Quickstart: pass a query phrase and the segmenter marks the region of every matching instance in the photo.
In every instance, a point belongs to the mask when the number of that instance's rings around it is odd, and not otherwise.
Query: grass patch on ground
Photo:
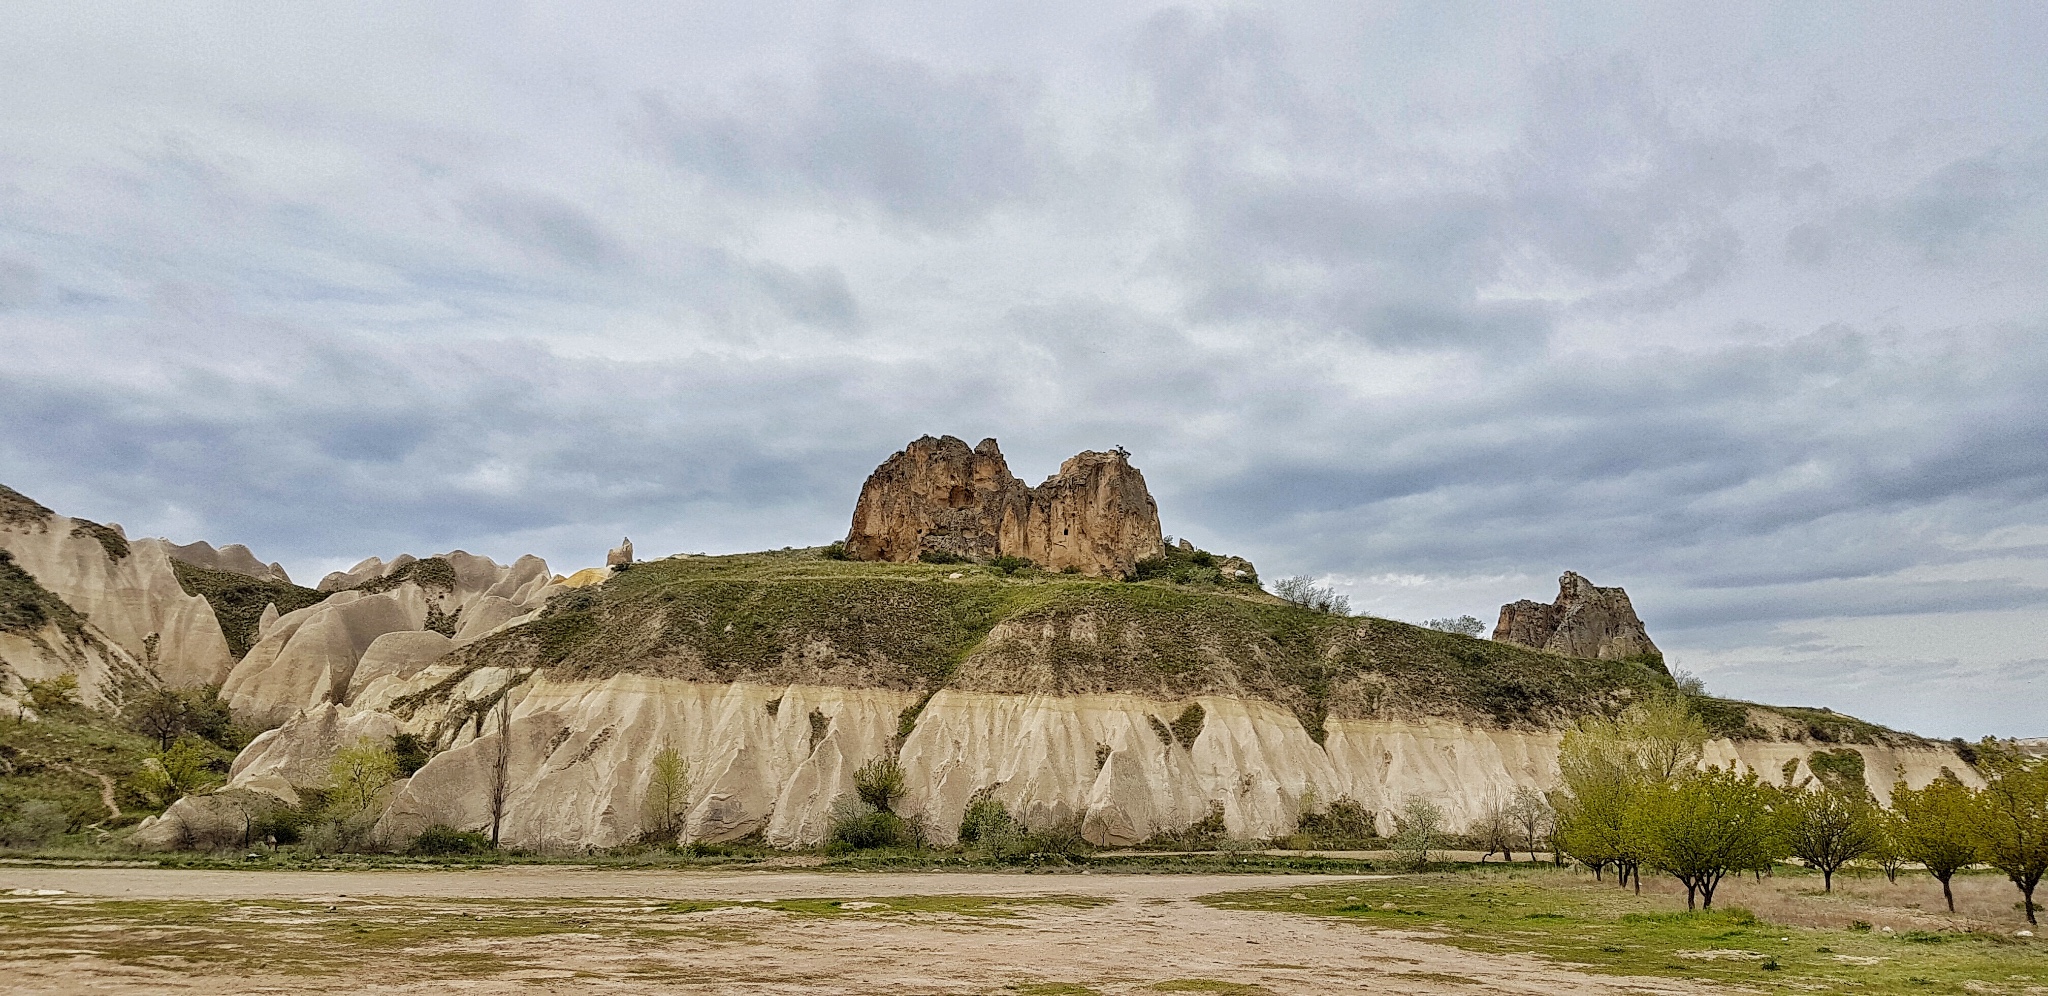
[[[284,900],[132,900],[0,896],[0,961],[44,958],[58,951],[134,966],[176,970],[241,969],[296,975],[336,975],[358,970],[373,959],[401,977],[484,976],[547,965],[547,951],[476,947],[480,943],[555,937],[654,943],[684,939],[716,944],[742,941],[751,935],[745,916],[756,910],[803,917],[912,915],[956,917],[971,922],[1009,919],[1033,908],[1088,908],[1109,900],[1058,895],[1034,897],[921,896],[845,899],[663,901],[630,899],[429,899],[344,898],[332,903]]]
[[[1532,953],[1577,969],[1604,974],[1700,979],[1771,992],[1811,992],[1818,989],[1849,989],[1859,993],[2038,993],[2048,986],[2048,946],[2039,941],[1989,933],[1921,932],[1891,936],[1869,932],[1801,928],[1767,923],[1738,908],[1691,912],[1675,907],[1671,897],[1643,896],[1553,870],[1520,869],[1411,876],[1292,890],[1234,892],[1203,897],[1200,901],[1218,908],[1307,914],[1353,920],[1376,927],[1416,931],[1430,940],[1467,950],[1495,953]]]

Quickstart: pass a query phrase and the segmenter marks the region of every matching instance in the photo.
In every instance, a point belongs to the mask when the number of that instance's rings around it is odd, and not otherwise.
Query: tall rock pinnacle
[[[1560,591],[1554,603],[1546,604],[1527,599],[1503,605],[1493,639],[1574,657],[1604,659],[1621,659],[1659,653],[1622,587],[1597,587],[1573,571],[1560,577]]]

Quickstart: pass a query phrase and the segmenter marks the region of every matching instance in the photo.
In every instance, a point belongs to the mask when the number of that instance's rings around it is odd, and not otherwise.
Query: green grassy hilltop
[[[565,678],[600,678],[628,672],[702,681],[804,682],[933,692],[942,688],[1017,693],[1127,692],[1173,699],[1208,693],[1259,698],[1285,706],[1320,740],[1324,720],[1441,718],[1509,728],[1558,728],[1589,712],[1606,712],[1671,681],[1660,660],[1580,660],[1384,619],[1331,615],[1286,602],[1252,585],[1185,570],[1138,582],[972,564],[894,564],[835,560],[816,548],[725,556],[687,556],[637,564],[601,584],[558,596],[538,620],[458,651],[457,663],[540,667]],[[1754,733],[1750,704],[1712,700],[1709,711],[1721,733]],[[1900,736],[1857,723],[1841,740]]]

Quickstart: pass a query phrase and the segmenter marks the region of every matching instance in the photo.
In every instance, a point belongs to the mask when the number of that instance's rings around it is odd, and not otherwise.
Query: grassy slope
[[[1172,698],[1211,692],[1256,697],[1287,706],[1318,736],[1324,719],[1441,717],[1514,728],[1555,728],[1588,711],[1610,709],[1670,680],[1655,663],[1573,659],[1382,619],[1337,617],[1297,608],[1246,584],[1131,582],[1028,571],[1010,575],[979,565],[883,564],[829,560],[812,549],[670,560],[639,564],[596,587],[563,594],[538,621],[457,652],[456,663],[537,665],[563,677],[596,678],[630,672],[709,681],[811,682],[930,691],[945,687],[1006,692],[1128,692]]]
[[[14,816],[22,802],[33,799],[53,801],[63,808],[74,833],[96,826],[105,830],[128,825],[158,810],[129,787],[134,776],[156,746],[154,741],[119,727],[110,717],[80,709],[62,711],[28,723],[11,716],[0,716],[0,821]],[[101,774],[115,780],[115,803],[123,812],[115,818],[103,804]]]
[[[1393,878],[1300,889],[1230,893],[1201,900],[1222,908],[1311,914],[1354,920],[1369,926],[1429,932],[1430,939],[1464,949],[1492,953],[1529,952],[1594,973],[1696,979],[1774,993],[1843,990],[1869,994],[1932,992],[2038,992],[2048,984],[2048,950],[2039,942],[1998,935],[1918,932],[1890,935],[1868,931],[1813,929],[1766,923],[1738,908],[1692,913],[1674,907],[1671,897],[1639,896],[1565,872],[1520,870]]]
[[[212,608],[226,638],[232,656],[239,660],[256,641],[258,624],[265,606],[275,603],[281,615],[318,603],[331,594],[287,583],[254,578],[231,572],[217,571],[173,559],[172,564],[179,583],[187,594],[204,596]]]

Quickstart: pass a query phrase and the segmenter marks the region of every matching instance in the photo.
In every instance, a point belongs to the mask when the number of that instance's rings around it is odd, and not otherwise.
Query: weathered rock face
[[[0,648],[0,664],[22,676],[45,677],[70,669],[78,673],[83,696],[89,701],[105,702],[112,688],[101,680],[132,668],[173,686],[194,686],[221,682],[233,662],[217,618],[204,598],[186,593],[172,568],[169,543],[159,539],[128,540],[119,527],[59,515],[12,490],[0,486],[0,545],[22,571],[89,623],[86,632],[103,645],[96,651],[25,637],[21,649]]]
[[[1493,639],[1574,657],[1601,659],[1619,659],[1659,654],[1622,587],[1598,587],[1572,571],[1560,577],[1560,592],[1551,605],[1523,599],[1503,606]]]
[[[633,548],[630,538],[622,538],[621,544],[608,552],[606,559],[606,566],[610,567],[619,566],[630,566],[634,561]]]
[[[1065,461],[1059,472],[1034,489],[1012,476],[994,438],[971,448],[953,436],[919,438],[884,462],[865,482],[845,545],[853,559],[910,562],[928,552],[984,560],[1000,556],[1021,556],[1049,570],[1117,576],[1129,573],[1139,560],[1162,554],[1163,544],[1157,509],[1141,475],[1122,452],[1084,452]]]
[[[1393,831],[1392,813],[1411,796],[1434,800],[1460,829],[1521,788],[1556,789],[1558,732],[1487,728],[1452,722],[1331,720],[1319,745],[1291,713],[1271,703],[1223,695],[1170,700],[1131,695],[1025,695],[943,690],[923,705],[908,736],[900,734],[903,711],[919,702],[914,692],[811,685],[717,684],[635,675],[567,681],[493,666],[460,673],[444,661],[365,693],[356,704],[321,706],[256,739],[236,762],[230,788],[257,791],[318,783],[334,750],[364,736],[377,739],[405,730],[445,746],[407,782],[395,787],[378,829],[400,843],[431,824],[486,831],[502,784],[500,835],[509,845],[550,851],[615,846],[639,838],[653,757],[666,745],[678,749],[692,771],[684,836],[703,842],[759,835],[775,846],[813,846],[827,834],[832,804],[852,791],[853,774],[864,762],[895,753],[907,776],[900,813],[922,815],[937,841],[951,840],[972,797],[987,791],[1032,827],[1077,820],[1089,841],[1114,847],[1185,827],[1220,805],[1230,834],[1265,839],[1290,833],[1306,799],[1350,799],[1375,812],[1381,833]],[[1945,744],[1852,745],[1865,759],[1866,781],[1881,800],[1895,778],[1923,786],[1948,768],[1973,785],[1976,777]],[[1776,782],[1803,774],[1812,743],[1716,740],[1707,760]],[[445,697],[398,709],[435,686],[449,689]]]
[[[422,560],[403,554],[388,564],[373,557],[348,572],[336,572],[321,581],[322,589],[336,593],[321,603],[283,615],[261,627],[261,637],[227,676],[221,693],[239,717],[262,722],[280,722],[297,712],[348,700],[351,690],[386,675],[408,675],[449,650],[524,618],[545,603],[552,579],[544,562],[528,555],[507,566],[460,550]],[[384,642],[390,634],[412,634],[403,641]],[[368,668],[359,679],[359,664]]]

